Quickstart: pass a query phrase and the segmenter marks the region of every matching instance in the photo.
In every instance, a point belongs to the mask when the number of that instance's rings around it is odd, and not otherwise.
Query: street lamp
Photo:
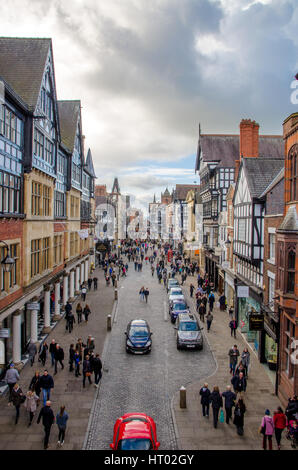
[[[4,241],[0,240],[0,243],[2,243],[4,244],[6,249],[7,249],[7,253],[5,257],[1,261],[1,265],[5,272],[10,272],[15,264],[15,259],[14,259],[10,257],[9,246]]]

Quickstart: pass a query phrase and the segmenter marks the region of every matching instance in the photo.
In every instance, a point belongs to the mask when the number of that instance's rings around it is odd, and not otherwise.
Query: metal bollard
[[[109,332],[112,328],[112,316],[109,314],[107,317],[107,329]]]
[[[118,300],[118,291],[119,290],[115,289],[115,300]]]
[[[180,389],[180,408],[184,408],[183,409],[187,408],[186,403],[186,388],[182,386]]]
[[[114,287],[117,288],[118,286],[117,280],[115,280],[115,282]]]

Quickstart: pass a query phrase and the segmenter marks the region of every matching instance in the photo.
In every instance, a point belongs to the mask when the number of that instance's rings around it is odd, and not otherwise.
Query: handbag
[[[90,377],[91,376],[91,372],[86,372],[86,377]]]
[[[224,413],[222,408],[220,411],[220,413],[219,422],[222,423],[224,423]]]

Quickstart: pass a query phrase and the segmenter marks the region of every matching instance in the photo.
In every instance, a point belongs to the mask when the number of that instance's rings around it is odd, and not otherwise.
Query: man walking
[[[209,418],[209,409],[210,403],[209,398],[211,394],[211,393],[208,387],[208,383],[204,383],[203,387],[200,390],[201,401],[202,409],[203,416]]]
[[[48,444],[50,435],[51,427],[53,424],[55,420],[54,414],[52,409],[51,408],[51,403],[48,399],[48,401],[46,401],[45,406],[41,409],[37,420],[37,424],[39,424],[41,419],[42,419],[42,423],[44,427],[45,434],[44,439],[44,448],[45,450],[49,448]]]
[[[95,387],[98,388],[98,385],[100,380],[102,376],[102,362],[100,358],[98,352],[92,362],[92,365],[94,373]]]
[[[210,330],[213,319],[213,316],[211,312],[209,311],[206,317],[207,325],[207,332],[211,331]]]
[[[12,391],[14,386],[18,381],[20,378],[18,371],[14,368],[14,364],[12,363],[11,363],[9,368],[6,373],[4,380],[8,385],[9,389],[9,401],[8,403],[10,404],[12,400]]]
[[[54,357],[56,348],[56,344],[55,339],[52,339],[49,349],[49,351],[51,355],[51,365],[54,366],[55,364],[55,359]]]
[[[238,360],[240,353],[237,347],[237,345],[234,345],[233,348],[230,349],[228,354],[230,359],[230,373],[233,373],[234,376],[235,372],[235,371]]]
[[[144,291],[144,292],[146,303],[148,303],[149,290],[147,287]]]
[[[236,335],[237,323],[235,319],[234,317],[234,319],[230,321],[229,326],[231,330],[231,336],[235,335],[234,336],[235,339],[236,337]]]
[[[227,424],[229,424],[229,420],[232,419],[232,409],[234,405],[235,407],[236,394],[231,391],[231,387],[229,384],[226,391],[222,393],[223,398],[224,396],[225,401],[226,421]]]
[[[62,348],[61,348],[59,344],[57,344],[56,347],[54,355],[55,361],[55,370],[54,375],[57,374],[57,367],[58,361],[61,365],[63,371],[64,368],[63,362],[64,356],[64,352]]]
[[[32,368],[35,358],[35,357],[37,353],[37,347],[35,343],[31,341],[28,347],[29,358],[31,366]]]
[[[46,401],[50,399],[50,392],[53,387],[54,389],[54,383],[53,379],[51,375],[49,375],[47,370],[44,370],[44,374],[40,377],[40,381],[39,382],[41,390],[42,388],[43,399],[44,407],[46,403]]]
[[[93,281],[94,290],[97,290],[98,284],[98,279],[99,278],[95,277],[94,276]]]
[[[243,395],[246,390],[247,383],[243,373],[242,371],[239,375],[234,375],[231,381],[232,384],[235,392],[238,397],[238,393],[240,394],[240,398],[243,399]]]

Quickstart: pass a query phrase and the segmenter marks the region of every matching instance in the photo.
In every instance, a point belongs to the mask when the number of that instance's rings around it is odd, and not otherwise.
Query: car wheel
[[[177,350],[180,350],[181,348],[179,344],[177,342]]]

